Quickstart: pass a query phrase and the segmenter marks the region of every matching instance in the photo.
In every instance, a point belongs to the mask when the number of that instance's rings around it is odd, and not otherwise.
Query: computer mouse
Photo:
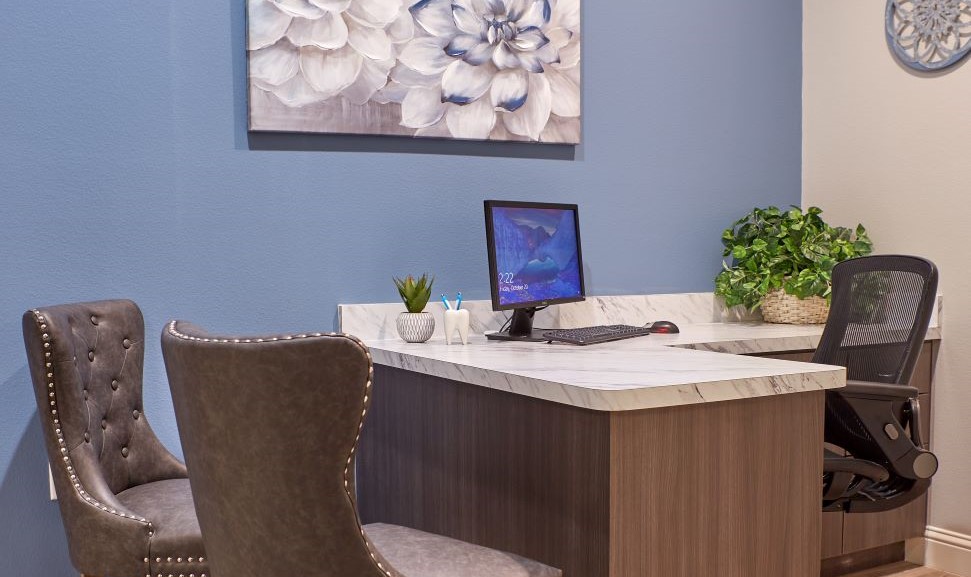
[[[680,331],[676,324],[671,321],[655,321],[650,327],[651,333],[666,334],[680,333]]]

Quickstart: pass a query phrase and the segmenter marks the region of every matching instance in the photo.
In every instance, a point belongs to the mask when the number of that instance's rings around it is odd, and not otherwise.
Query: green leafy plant
[[[429,279],[426,272],[416,281],[414,277],[410,275],[403,279],[396,277],[392,278],[404,303],[409,313],[418,313],[422,312],[430,298],[434,278]]]
[[[734,223],[722,233],[723,257],[731,257],[732,267],[723,261],[723,269],[715,279],[715,293],[723,297],[727,306],[744,305],[752,310],[759,306],[770,291],[780,289],[801,299],[817,296],[829,299],[831,291],[831,270],[838,262],[872,253],[872,243],[861,223],[854,229],[830,226],[819,216],[822,211],[817,207],[811,207],[804,213],[798,206],[785,211],[772,206],[764,209],[757,208]]]

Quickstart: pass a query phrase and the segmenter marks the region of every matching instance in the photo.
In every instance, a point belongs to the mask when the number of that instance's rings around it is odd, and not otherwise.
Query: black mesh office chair
[[[869,512],[889,510],[911,502],[926,491],[938,467],[937,456],[923,448],[920,436],[918,390],[908,385],[923,343],[936,297],[938,274],[933,262],[918,257],[895,255],[881,255],[848,260],[835,266],[832,277],[833,287],[831,310],[813,362],[847,367],[847,388],[826,392],[825,441],[846,451],[847,455],[827,449],[824,461],[824,486],[823,507],[825,511]]]

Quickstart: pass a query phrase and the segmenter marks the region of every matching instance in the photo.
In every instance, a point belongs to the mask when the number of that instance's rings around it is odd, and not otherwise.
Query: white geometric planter
[[[405,341],[411,343],[423,343],[430,339],[434,331],[435,325],[435,320],[432,314],[428,312],[415,313],[403,312],[398,317],[396,323],[398,334]]]

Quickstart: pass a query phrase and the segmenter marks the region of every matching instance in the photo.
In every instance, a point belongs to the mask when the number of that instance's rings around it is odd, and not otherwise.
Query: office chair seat
[[[128,508],[152,519],[154,530],[151,549],[155,557],[173,558],[171,563],[176,563],[180,573],[192,573],[205,571],[205,566],[201,565],[205,560],[200,537],[201,533],[195,511],[188,479],[172,479],[143,484],[123,491],[117,495],[117,499]]]
[[[513,554],[490,549],[438,535],[400,526],[377,523],[364,526],[367,537],[394,568],[404,576],[441,577],[559,577],[561,572],[538,562]]]
[[[837,511],[843,509],[843,500],[854,497],[889,479],[890,475],[886,468],[872,461],[845,456],[830,450],[826,448],[824,459],[824,479],[823,498],[825,504],[824,511]]]

